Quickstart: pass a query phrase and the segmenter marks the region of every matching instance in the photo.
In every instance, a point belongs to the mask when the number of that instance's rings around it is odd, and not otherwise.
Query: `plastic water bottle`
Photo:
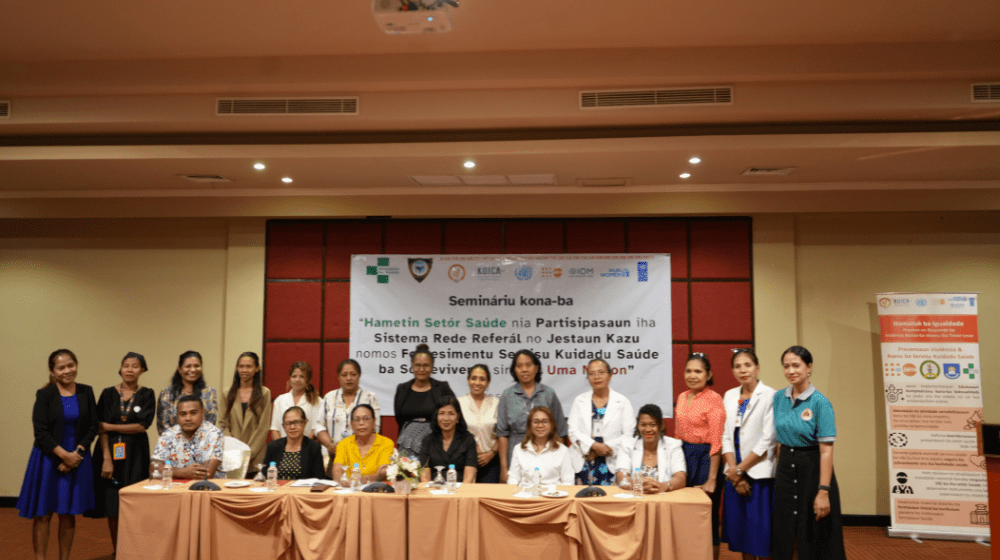
[[[271,462],[268,468],[267,472],[266,487],[268,491],[275,491],[278,485],[277,482],[278,470],[275,462]]]
[[[643,493],[642,470],[637,467],[634,471],[632,479],[632,486],[633,494],[634,498],[639,499],[642,497]]]
[[[355,491],[359,491],[361,487],[361,469],[359,463],[355,463],[353,467],[351,475],[350,484],[351,490]]]
[[[161,472],[158,468],[154,468],[153,472],[150,476],[150,483],[151,489],[162,489],[162,476]]]
[[[541,475],[539,467],[535,467],[532,479],[531,492],[531,497],[540,497],[541,491]]]
[[[449,466],[446,477],[446,490],[448,494],[456,494],[458,486],[457,485],[457,472],[454,464],[449,464]]]
[[[172,467],[172,463],[170,460],[166,460],[164,466],[162,476],[162,484],[163,488],[169,490],[172,486],[172,475],[173,471]]]

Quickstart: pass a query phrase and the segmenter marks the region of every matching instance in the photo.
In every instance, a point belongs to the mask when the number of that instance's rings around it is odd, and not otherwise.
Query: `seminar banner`
[[[605,254],[555,254],[551,255],[356,255],[352,256],[350,355],[362,365],[362,386],[377,393],[383,415],[393,415],[393,398],[397,384],[411,380],[410,360],[417,344],[426,343],[435,357],[433,378],[448,381],[456,395],[468,394],[466,375],[469,367],[481,363],[491,368],[489,394],[498,395],[515,382],[508,371],[514,354],[522,348],[535,351],[541,359],[542,382],[556,390],[567,415],[574,397],[590,388],[586,378],[586,365],[593,357],[606,359],[613,373],[611,387],[631,400],[636,408],[647,403],[659,404],[666,414],[672,413],[672,347],[670,293],[671,273],[669,255]]]
[[[987,482],[984,457],[977,455],[976,422],[983,420],[978,325],[979,295],[970,293],[877,293],[880,326],[888,436],[891,517],[890,536],[919,536],[971,540],[989,537]]]

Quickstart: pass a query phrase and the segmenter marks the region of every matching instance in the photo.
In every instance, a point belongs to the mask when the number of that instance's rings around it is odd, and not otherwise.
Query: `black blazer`
[[[324,479],[328,478],[324,470],[323,464],[322,447],[319,443],[307,437],[303,437],[300,459],[301,478],[319,478]],[[272,461],[280,466],[285,453],[287,438],[283,437],[272,441],[267,445],[264,457],[265,470]]]
[[[409,421],[415,417],[401,415],[400,413],[407,397],[410,393],[414,380],[412,380],[398,384],[394,398],[394,413],[400,429]],[[447,381],[440,381],[432,377],[429,380],[431,387],[430,391],[432,403],[436,403],[438,399],[444,396],[455,396]],[[428,422],[434,420],[430,418],[426,418]]]
[[[64,427],[64,420],[61,397],[57,385],[53,384],[37,390],[32,415],[34,434],[34,445],[44,452],[55,458],[54,449],[61,444]],[[77,423],[76,437],[77,445],[90,450],[97,433],[97,415],[95,398],[92,388],[88,385],[76,383],[76,394],[80,411],[80,417]],[[75,450],[67,449],[68,453]]]

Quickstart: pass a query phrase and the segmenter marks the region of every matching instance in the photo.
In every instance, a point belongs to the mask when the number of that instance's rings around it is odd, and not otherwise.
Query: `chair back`
[[[225,469],[225,478],[230,479],[244,479],[248,469],[251,451],[249,446],[245,443],[233,437],[225,436],[223,444],[223,465],[219,468],[230,467],[236,467]]]

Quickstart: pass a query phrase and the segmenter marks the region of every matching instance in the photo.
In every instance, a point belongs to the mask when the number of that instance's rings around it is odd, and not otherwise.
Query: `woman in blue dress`
[[[570,450],[573,454],[577,485],[613,485],[618,468],[616,450],[632,437],[636,424],[632,405],[626,397],[610,388],[611,369],[605,360],[599,358],[590,361],[587,367],[587,379],[593,389],[575,397],[568,420],[568,432],[572,445]]]
[[[733,373],[740,385],[725,393],[723,401],[726,412],[725,426],[722,438],[722,452],[725,463],[725,484],[723,505],[722,542],[728,542],[730,551],[742,553],[744,560],[771,557],[771,528],[774,490],[775,450],[775,435],[773,405],[775,390],[758,380],[759,360],[752,348],[735,349],[731,361]]]
[[[50,354],[48,361],[50,376],[49,383],[37,392],[32,414],[34,433],[34,444],[16,507],[22,517],[33,518],[33,542],[36,560],[45,560],[47,552],[51,517],[54,512],[59,515],[59,544],[61,560],[68,560],[75,532],[75,516],[93,508],[95,503],[92,463],[89,450],[97,434],[96,404],[92,387],[74,382],[77,375],[77,358],[71,350],[61,349]]]

